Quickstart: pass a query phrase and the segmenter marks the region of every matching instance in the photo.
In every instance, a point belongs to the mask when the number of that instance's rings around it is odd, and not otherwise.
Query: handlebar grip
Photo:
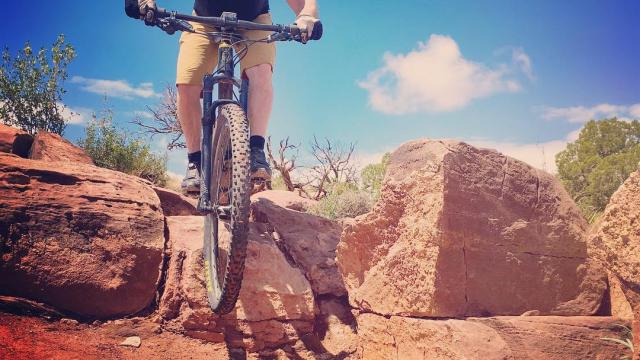
[[[319,40],[322,38],[323,32],[323,26],[321,21],[316,21],[318,22],[315,22],[311,36],[308,38],[311,40]]]

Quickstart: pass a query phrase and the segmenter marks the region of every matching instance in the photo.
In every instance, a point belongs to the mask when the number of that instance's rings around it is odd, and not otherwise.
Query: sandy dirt
[[[41,318],[20,316],[0,312],[0,359],[32,360],[43,359],[165,359],[223,359],[238,358],[237,354],[231,355],[225,344],[209,344],[160,330],[160,326],[148,318],[142,318],[112,321],[101,324],[83,324],[67,319],[51,321]],[[142,340],[140,348],[134,348],[118,345],[129,336],[139,336]]]

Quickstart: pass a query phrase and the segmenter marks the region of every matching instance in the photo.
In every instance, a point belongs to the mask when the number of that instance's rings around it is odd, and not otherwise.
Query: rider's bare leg
[[[252,136],[259,136],[266,137],[268,124],[272,109],[273,96],[272,75],[272,68],[270,64],[261,64],[245,70],[245,74],[249,80],[248,117],[250,124],[250,131]]]
[[[267,133],[268,124],[272,108],[273,97],[272,74],[272,69],[270,64],[261,64],[245,70],[245,74],[249,80],[248,116],[250,123],[251,135],[255,135],[265,137]],[[202,116],[200,98],[201,86],[198,85],[178,84],[177,107],[178,118],[182,128],[185,138],[188,152],[192,153],[200,151],[201,141],[201,127],[200,120]]]
[[[201,143],[201,121],[202,113],[200,99],[200,94],[202,87],[199,85],[190,85],[182,84],[178,85],[177,98],[177,114],[185,139],[188,153],[195,153],[200,151]]]

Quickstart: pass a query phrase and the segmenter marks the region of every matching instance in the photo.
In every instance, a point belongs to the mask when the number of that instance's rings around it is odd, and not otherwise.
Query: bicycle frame
[[[235,13],[224,12],[220,17],[204,17],[177,13],[158,8],[155,13],[147,13],[147,17],[153,18],[157,16],[156,25],[170,34],[179,31],[195,32],[192,27],[187,21],[193,21],[219,28],[217,35],[219,40],[218,61],[217,67],[213,73],[205,76],[203,83],[202,142],[201,146],[202,156],[201,161],[202,167],[200,195],[197,208],[201,213],[206,214],[216,212],[220,215],[227,214],[230,210],[229,206],[218,207],[211,204],[211,191],[210,186],[211,178],[212,154],[219,144],[213,144],[212,140],[218,109],[221,105],[233,103],[239,105],[247,115],[248,79],[237,79],[234,75],[235,68],[234,59],[233,40],[239,39],[236,29],[269,31],[275,33],[265,38],[263,42],[285,41],[294,40],[303,42],[301,29],[294,25],[274,25],[254,23],[248,21],[238,20]],[[319,40],[322,36],[322,24],[318,21],[308,39],[313,40]],[[234,90],[237,86],[240,91],[239,101],[234,100]],[[218,86],[218,97],[214,101],[213,94],[214,86]]]
[[[218,52],[218,63],[217,67],[212,74],[205,75],[203,83],[202,136],[202,157],[201,161],[202,165],[202,178],[200,195],[197,208],[199,212],[208,213],[216,211],[219,213],[227,209],[212,207],[211,202],[210,192],[212,157],[213,152],[219,144],[213,144],[212,139],[218,107],[227,104],[232,103],[239,104],[247,114],[248,92],[248,79],[238,79],[234,77],[235,69],[233,60],[234,56],[234,50],[228,40],[222,40],[219,45]],[[240,101],[234,101],[234,86],[240,89]],[[216,100],[213,99],[214,86],[218,86],[218,96]]]

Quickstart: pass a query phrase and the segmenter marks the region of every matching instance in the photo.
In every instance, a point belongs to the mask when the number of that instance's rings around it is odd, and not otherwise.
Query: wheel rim
[[[225,171],[228,171],[228,177],[231,178],[231,166],[225,167],[225,163],[231,164],[231,157],[225,161],[225,154],[231,151],[231,143],[230,134],[227,121],[219,125],[224,127],[217,146],[213,160],[211,183],[210,191],[211,195],[210,202],[216,206],[220,206],[220,199],[225,190],[229,204],[232,198],[230,183],[225,184],[222,177]],[[214,282],[215,294],[218,301],[221,296],[224,286],[225,277],[228,261],[228,257],[230,246],[229,231],[224,232],[225,236],[221,238],[219,228],[220,225],[225,226],[225,224],[220,218],[218,213],[211,215],[211,221],[215,223],[210,258],[213,262],[211,271],[214,276]]]

